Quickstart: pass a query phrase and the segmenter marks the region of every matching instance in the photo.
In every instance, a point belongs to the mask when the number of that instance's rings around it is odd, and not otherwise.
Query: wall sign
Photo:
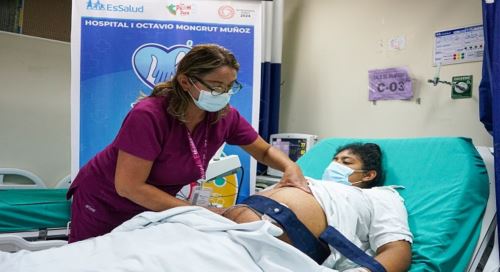
[[[382,100],[407,100],[413,98],[412,82],[407,70],[407,68],[401,67],[395,67],[397,68],[376,69],[368,71],[369,81],[369,101]]]
[[[435,33],[434,54],[434,66],[439,64],[444,65],[468,62],[483,61],[484,44],[483,25],[476,25],[474,26],[460,28],[437,32]]]

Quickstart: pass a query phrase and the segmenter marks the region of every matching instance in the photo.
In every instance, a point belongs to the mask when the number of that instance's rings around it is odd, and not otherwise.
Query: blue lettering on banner
[[[92,0],[88,0],[87,2],[86,9],[88,10],[103,11],[114,12],[135,13],[143,13],[144,11],[144,7],[142,4],[141,6],[125,5],[117,4],[119,5],[112,4],[108,4],[104,3],[99,0],[96,0],[94,3]]]

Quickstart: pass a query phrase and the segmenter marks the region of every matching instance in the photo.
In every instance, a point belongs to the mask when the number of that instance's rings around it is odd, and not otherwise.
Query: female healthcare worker
[[[242,85],[235,80],[240,66],[235,57],[229,50],[215,44],[196,45],[182,59],[178,64],[176,73],[171,80],[157,85],[150,96],[139,101],[127,115],[114,141],[82,167],[70,188],[67,197],[73,197],[69,243],[108,233],[114,228],[137,214],[147,210],[160,211],[179,206],[192,205],[188,202],[175,198],[176,193],[185,185],[200,179],[204,179],[209,160],[225,141],[229,144],[238,145],[260,162],[285,172],[280,186],[295,186],[310,192],[300,168],[285,155],[265,142],[237,110],[228,105],[231,96],[240,90]]]

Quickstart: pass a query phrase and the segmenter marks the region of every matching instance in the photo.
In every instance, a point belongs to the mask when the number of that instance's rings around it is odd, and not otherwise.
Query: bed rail
[[[25,170],[14,168],[0,168],[0,189],[43,189],[47,187],[40,177],[37,176],[31,172]],[[32,184],[27,184],[5,183],[4,178],[8,175],[19,176],[27,178]]]

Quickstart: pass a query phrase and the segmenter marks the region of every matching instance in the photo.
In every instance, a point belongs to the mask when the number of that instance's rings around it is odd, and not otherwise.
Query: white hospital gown
[[[325,212],[328,224],[334,227],[342,233],[348,239],[368,254],[374,256],[377,248],[387,243],[400,240],[404,240],[411,243],[413,238],[408,226],[407,215],[403,200],[395,189],[387,186],[368,189],[362,189],[357,187],[340,184],[335,182],[315,180],[309,178],[309,185],[313,194],[320,204]],[[341,271],[358,266],[330,247],[332,251],[331,255],[326,259],[323,265]]]

